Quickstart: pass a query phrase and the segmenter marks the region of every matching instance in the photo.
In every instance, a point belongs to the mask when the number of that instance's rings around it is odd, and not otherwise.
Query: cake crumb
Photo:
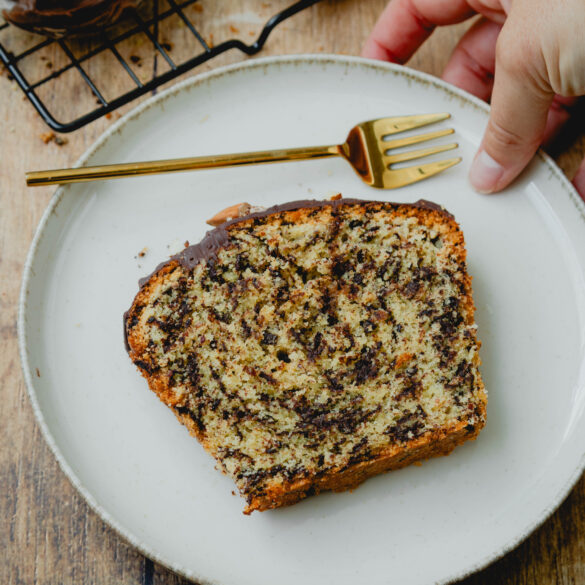
[[[138,257],[143,258],[147,253],[149,248],[145,247],[138,253]]]
[[[40,379],[41,375],[40,372],[38,368],[36,368],[36,371],[35,369],[37,377],[39,377]]]
[[[56,134],[52,131],[40,134],[40,137],[44,144],[48,144],[53,141],[57,146],[62,146],[68,143],[68,139],[65,138]]]

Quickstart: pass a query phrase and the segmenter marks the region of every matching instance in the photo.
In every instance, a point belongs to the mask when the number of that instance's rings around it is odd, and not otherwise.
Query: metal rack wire
[[[199,31],[188,17],[185,9],[199,0],[165,0],[166,8],[159,11],[159,0],[153,0],[152,12],[145,17],[135,10],[130,14],[123,27],[117,27],[100,32],[94,45],[77,57],[70,40],[45,38],[26,49],[16,53],[3,43],[0,35],[0,59],[26,96],[50,128],[58,132],[71,132],[109,113],[227,51],[236,49],[247,55],[254,55],[262,49],[273,29],[287,19],[320,0],[298,0],[268,19],[254,42],[247,44],[239,39],[229,39],[212,46]],[[67,71],[76,71],[96,98],[97,106],[79,116],[64,122],[58,121],[39,95],[39,89],[53,83],[64,99],[71,99],[66,84],[58,85]],[[142,33],[148,39],[156,58],[160,57],[168,67],[166,71],[157,74],[145,82],[141,81],[128,61],[117,48],[120,43]],[[159,40],[158,26],[172,15],[178,17],[196,41],[201,50],[183,62],[177,63],[171,58],[169,47]],[[131,81],[134,87],[113,99],[107,99],[103,86],[108,83],[106,79],[96,79],[89,74],[86,65],[92,59],[104,53],[110,53]],[[56,43],[66,57],[66,63],[32,83],[28,81],[21,66],[24,60],[37,54]],[[0,34],[11,25],[0,23]]]

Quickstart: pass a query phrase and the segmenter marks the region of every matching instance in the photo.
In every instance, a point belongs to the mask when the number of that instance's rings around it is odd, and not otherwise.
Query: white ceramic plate
[[[79,162],[96,164],[343,141],[352,124],[375,117],[448,110],[454,117],[442,126],[454,126],[464,163],[429,181],[391,193],[367,188],[342,159],[220,170],[75,185],[57,191],[37,231],[26,266],[20,309],[20,343],[26,381],[39,423],[66,474],[100,516],[148,556],[199,582],[227,585],[443,583],[482,568],[522,540],[558,506],[582,472],[584,460],[585,206],[553,162],[540,154],[522,178],[502,196],[480,196],[471,190],[465,177],[486,123],[488,108],[483,103],[435,79],[404,68],[355,58],[299,56],[256,60],[192,79],[149,101],[110,129]],[[454,213],[465,232],[482,348],[483,374],[489,394],[488,424],[477,441],[458,448],[451,456],[371,479],[353,493],[323,494],[286,509],[243,516],[243,501],[232,495],[232,482],[214,469],[214,462],[149,390],[124,352],[121,317],[137,291],[137,281],[186,240],[196,242],[207,230],[204,220],[233,203],[269,204],[310,197],[322,198],[339,191],[353,197],[411,201],[424,197],[441,203]]]

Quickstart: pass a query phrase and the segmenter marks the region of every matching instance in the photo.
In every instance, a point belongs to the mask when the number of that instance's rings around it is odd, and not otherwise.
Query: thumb
[[[482,142],[470,169],[470,181],[476,190],[483,193],[490,193],[503,189],[524,169],[538,148],[543,138],[547,120],[547,113],[554,97],[547,80],[539,74],[540,67],[539,52],[536,47],[531,46],[532,39],[530,35],[509,35],[504,24],[497,43],[495,72],[491,112],[488,124]]]

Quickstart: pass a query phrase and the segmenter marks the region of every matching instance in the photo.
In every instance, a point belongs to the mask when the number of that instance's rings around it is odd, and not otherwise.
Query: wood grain
[[[0,374],[2,382],[0,398],[0,584],[149,584],[167,585],[187,582],[140,555],[97,517],[64,476],[43,439],[26,395],[17,350],[16,317],[20,280],[28,246],[53,190],[47,187],[28,191],[24,183],[25,170],[70,166],[120,114],[102,119],[66,137],[66,144],[45,143],[42,136],[49,131],[6,74],[0,76]],[[502,585],[537,583],[541,585],[585,583],[585,482],[582,478],[559,510],[523,544],[490,567],[462,582],[471,585],[498,583]],[[325,0],[278,27],[261,54],[326,53],[358,54],[386,0]],[[197,16],[208,41],[217,42],[226,36],[241,35],[248,43],[269,14],[289,3],[285,0],[262,2],[250,0],[204,0]],[[437,31],[409,64],[416,68],[439,76],[452,49],[467,24]],[[555,156],[564,171],[571,177],[585,153],[585,124],[581,124],[564,136]],[[146,41],[123,49],[137,56],[136,74],[145,81],[164,64],[154,59]],[[177,58],[192,51],[185,28],[177,24],[159,33]],[[90,64],[91,74],[108,77],[108,91],[114,94],[127,88],[127,78],[112,73],[112,62],[96,60]],[[54,90],[42,97],[65,116],[92,96],[66,98]],[[57,67],[62,55],[50,53],[27,64],[29,76],[41,76],[48,66]],[[233,51],[201,67],[199,71],[242,60],[242,54]],[[27,43],[26,34],[12,30],[15,41]],[[68,83],[72,96],[80,86],[72,78]]]

